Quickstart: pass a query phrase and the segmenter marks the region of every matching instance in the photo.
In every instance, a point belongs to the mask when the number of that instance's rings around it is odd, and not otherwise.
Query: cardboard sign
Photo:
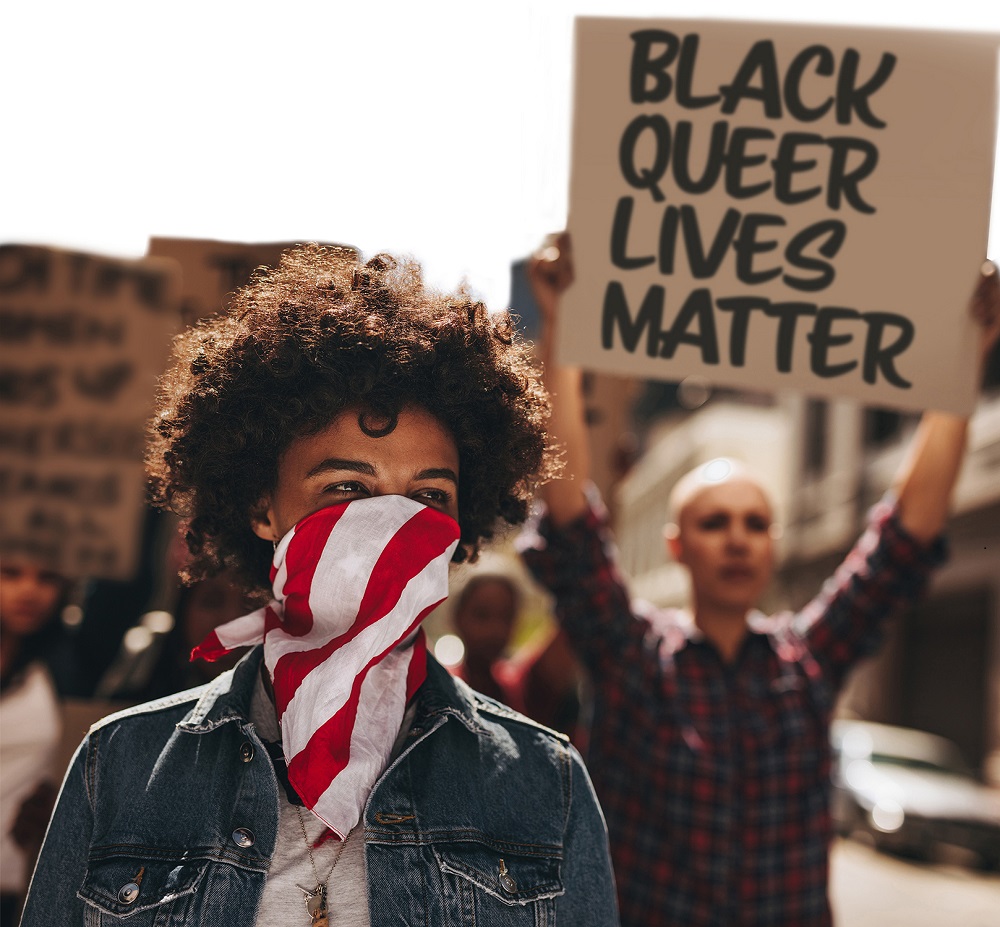
[[[144,507],[143,446],[158,375],[163,371],[179,321],[180,274],[174,263],[151,259],[132,261],[38,247],[0,245],[0,555],[25,555],[66,575],[124,579],[133,574]]]
[[[696,373],[718,384],[768,390],[793,388],[814,394],[849,396],[875,405],[968,412],[973,404],[975,329],[966,309],[987,242],[995,131],[998,35],[705,21],[657,21],[581,18],[576,27],[576,81],[569,225],[575,246],[576,282],[566,297],[558,344],[563,360],[606,371],[674,381]]]
[[[279,262],[281,253],[295,244],[294,242],[274,243],[241,243],[207,240],[152,237],[147,252],[151,256],[171,258],[179,262],[183,269],[182,315],[185,323],[190,324],[201,318],[217,313],[224,308],[230,294],[248,283],[254,271],[261,266],[275,267]],[[336,245],[356,252],[353,246]]]

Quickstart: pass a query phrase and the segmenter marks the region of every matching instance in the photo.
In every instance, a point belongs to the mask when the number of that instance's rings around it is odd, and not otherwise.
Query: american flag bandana
[[[306,806],[342,840],[358,822],[374,782],[387,764],[408,703],[426,677],[426,646],[420,622],[448,596],[448,566],[461,534],[457,522],[448,515],[402,496],[382,495],[324,508],[302,519],[277,543],[270,571],[274,600],[266,607],[217,627],[190,655],[212,661],[235,648],[264,642],[264,661],[272,681],[289,781]]]

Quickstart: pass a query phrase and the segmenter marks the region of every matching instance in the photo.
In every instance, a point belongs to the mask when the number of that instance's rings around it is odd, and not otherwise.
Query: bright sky
[[[729,18],[1000,31],[1000,3],[956,0],[929,5],[912,0],[844,0],[818,5],[785,0],[674,2],[670,0],[497,0],[491,3],[390,0],[357,3],[242,0],[149,2],[130,0],[32,0],[5,5],[0,83],[4,88],[0,241],[52,244],[124,256],[141,256],[151,235],[259,241],[312,239],[353,243],[366,251],[404,251],[422,260],[432,281],[451,286],[463,275],[495,307],[507,302],[509,262],[532,251],[546,232],[565,224],[569,158],[572,20],[574,15]],[[1000,257],[1000,189],[995,183],[990,255]]]

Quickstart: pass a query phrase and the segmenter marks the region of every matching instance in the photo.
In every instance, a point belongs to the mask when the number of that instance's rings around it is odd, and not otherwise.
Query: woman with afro
[[[506,313],[492,314],[464,290],[442,294],[424,286],[417,265],[381,255],[361,265],[352,253],[312,245],[288,251],[275,271],[262,271],[232,300],[227,312],[182,334],[162,384],[146,459],[154,501],[186,519],[190,582],[227,570],[261,605],[260,609],[217,628],[194,652],[211,660],[247,643],[256,645],[236,667],[205,686],[113,715],[91,729],[67,774],[25,906],[24,927],[46,924],[213,925],[604,925],[618,923],[605,827],[585,768],[567,740],[453,679],[427,652],[419,622],[447,595],[448,563],[472,559],[499,524],[523,521],[533,490],[553,469],[545,432],[549,401]]]

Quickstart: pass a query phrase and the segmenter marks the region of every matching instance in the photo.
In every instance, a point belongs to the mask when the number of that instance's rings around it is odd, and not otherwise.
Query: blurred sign
[[[0,245],[0,556],[18,554],[30,557],[66,575],[122,579],[130,576],[135,564],[144,505],[143,450],[146,424],[154,401],[156,379],[164,367],[178,323],[180,275],[173,262],[151,259],[132,261],[39,247]]]
[[[852,397],[872,404],[969,412],[974,401],[974,327],[965,310],[987,242],[996,117],[997,35],[705,21],[653,21],[581,18],[576,24],[576,80],[569,226],[574,240],[576,283],[567,295],[559,337],[562,359],[607,371],[672,381],[697,373],[718,384]]]
[[[282,251],[295,246],[295,242],[273,243],[242,243],[192,239],[152,237],[148,249],[148,255],[172,258],[180,263],[183,269],[182,315],[185,323],[190,324],[201,318],[219,312],[225,307],[229,295],[248,283],[254,271],[260,266],[277,267]],[[356,252],[352,246],[337,245]]]

